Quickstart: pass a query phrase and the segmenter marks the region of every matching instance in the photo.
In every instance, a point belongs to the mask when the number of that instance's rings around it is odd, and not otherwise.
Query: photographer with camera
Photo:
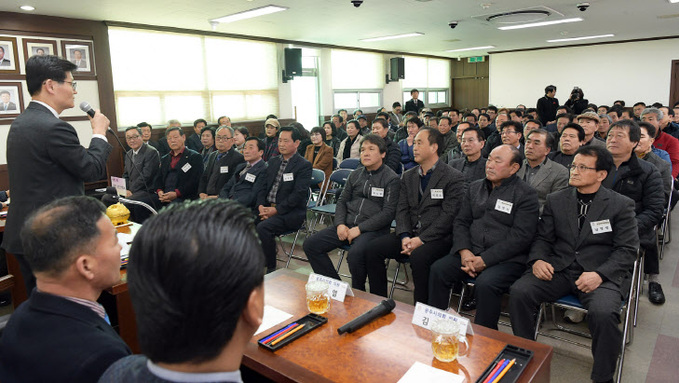
[[[587,99],[584,99],[584,94],[581,88],[575,86],[571,92],[569,99],[566,101],[565,105],[573,109],[575,115],[581,114],[587,107],[589,103]]]

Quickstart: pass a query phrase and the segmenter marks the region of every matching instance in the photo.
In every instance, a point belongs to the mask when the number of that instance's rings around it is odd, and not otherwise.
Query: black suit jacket
[[[123,175],[127,182],[127,189],[133,193],[144,192],[153,193],[154,182],[160,167],[160,157],[158,151],[153,147],[147,144],[143,144],[136,157],[133,165],[132,161],[134,154],[132,150],[128,151],[125,156],[125,169]]]
[[[199,134],[194,133],[186,139],[186,146],[191,149],[199,153],[202,151],[203,147],[200,136]]]
[[[293,173],[293,181],[287,181],[281,180],[276,196],[276,208],[279,215],[289,214],[304,216],[306,215],[306,206],[312,171],[312,166],[309,162],[296,152],[290,159],[283,173]],[[274,182],[282,161],[282,156],[278,156],[271,158],[268,162],[268,167],[266,171],[266,187],[258,193],[256,206],[270,206],[267,200],[267,196],[271,189]]]
[[[36,209],[56,199],[67,196],[84,194],[84,182],[98,181],[106,178],[106,162],[112,148],[106,141],[99,138],[92,138],[87,149],[81,145],[75,130],[70,124],[57,118],[44,106],[32,101],[24,112],[15,119],[10,128],[7,140],[7,162],[12,193],[12,209],[8,214],[2,247],[7,251],[16,254],[23,254],[19,233],[25,220]]]
[[[248,172],[241,176],[240,172],[246,167],[247,163],[241,163],[235,168],[233,177],[224,185],[219,195],[219,198],[236,200],[245,206],[254,210],[256,207],[257,197],[260,192],[266,188],[266,171],[268,166],[266,162],[261,160],[248,170]]]
[[[185,146],[183,154],[175,168],[178,172],[177,187],[181,195],[177,196],[183,200],[196,199],[198,196],[198,187],[201,175],[203,174],[203,164],[201,155]],[[164,189],[168,173],[170,169],[171,156],[171,152],[162,157],[161,162],[160,171],[156,180],[156,189]],[[188,163],[191,167],[185,171],[181,169]],[[173,191],[172,189],[165,192]]]
[[[408,112],[408,111],[412,111],[418,114],[420,109],[425,107],[424,102],[418,99],[416,104],[413,99],[411,99],[405,103],[404,112],[404,114]]]
[[[39,292],[34,290],[30,298],[13,313],[0,339],[0,382],[96,382],[106,369],[117,360],[131,354],[131,351],[110,325],[90,308],[58,296]]]
[[[200,193],[206,193],[209,195],[218,195],[226,183],[231,179],[235,172],[238,165],[244,162],[243,155],[239,153],[233,147],[221,157],[219,161],[216,160],[217,156],[220,152],[216,151],[212,152],[208,157],[205,168],[200,180],[198,191]],[[207,190],[210,183],[210,177],[217,177],[214,190]],[[219,173],[215,174],[215,170],[219,171]]]
[[[530,251],[529,264],[541,259],[551,264],[557,272],[565,269],[575,261],[587,271],[595,271],[619,287],[631,271],[639,244],[633,201],[629,198],[601,186],[593,200],[581,230],[578,229],[578,206],[576,189],[571,187],[548,195],[538,229],[537,238]],[[590,223],[609,220],[611,231],[594,234]]]

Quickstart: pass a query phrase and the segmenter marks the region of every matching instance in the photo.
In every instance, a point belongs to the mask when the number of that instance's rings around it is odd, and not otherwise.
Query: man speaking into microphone
[[[20,237],[21,229],[27,217],[39,207],[61,197],[84,194],[84,183],[104,179],[106,175],[106,161],[112,149],[105,136],[110,120],[98,111],[90,119],[93,134],[88,148],[83,147],[80,143],[75,129],[68,123],[58,118],[61,112],[74,107],[74,98],[77,93],[73,73],[77,68],[75,64],[55,56],[35,56],[30,58],[26,64],[26,84],[32,99],[26,110],[11,123],[7,141],[7,160],[12,196],[11,207],[8,212],[2,248],[17,257],[29,296],[35,285],[35,279],[25,259]]]

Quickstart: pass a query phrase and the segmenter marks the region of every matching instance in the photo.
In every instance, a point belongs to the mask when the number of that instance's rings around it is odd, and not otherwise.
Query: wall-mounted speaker
[[[394,57],[390,59],[390,81],[397,81],[405,78],[404,63],[404,57]]]
[[[302,76],[302,48],[284,48],[285,62],[285,71],[288,76]]]

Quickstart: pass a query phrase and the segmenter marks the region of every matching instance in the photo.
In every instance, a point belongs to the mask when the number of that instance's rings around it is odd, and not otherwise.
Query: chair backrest
[[[346,169],[340,168],[332,173],[330,177],[330,182],[331,182],[338,185],[339,186],[344,186],[349,175],[353,170],[354,169]]]
[[[355,158],[347,158],[340,163],[339,166],[340,169],[356,169],[360,163],[360,160]]]
[[[332,168],[333,170],[337,169],[338,165],[338,163],[337,158],[333,157],[333,161]]]
[[[314,185],[318,184],[325,181],[325,174],[322,170],[314,168],[312,170],[311,184]]]

